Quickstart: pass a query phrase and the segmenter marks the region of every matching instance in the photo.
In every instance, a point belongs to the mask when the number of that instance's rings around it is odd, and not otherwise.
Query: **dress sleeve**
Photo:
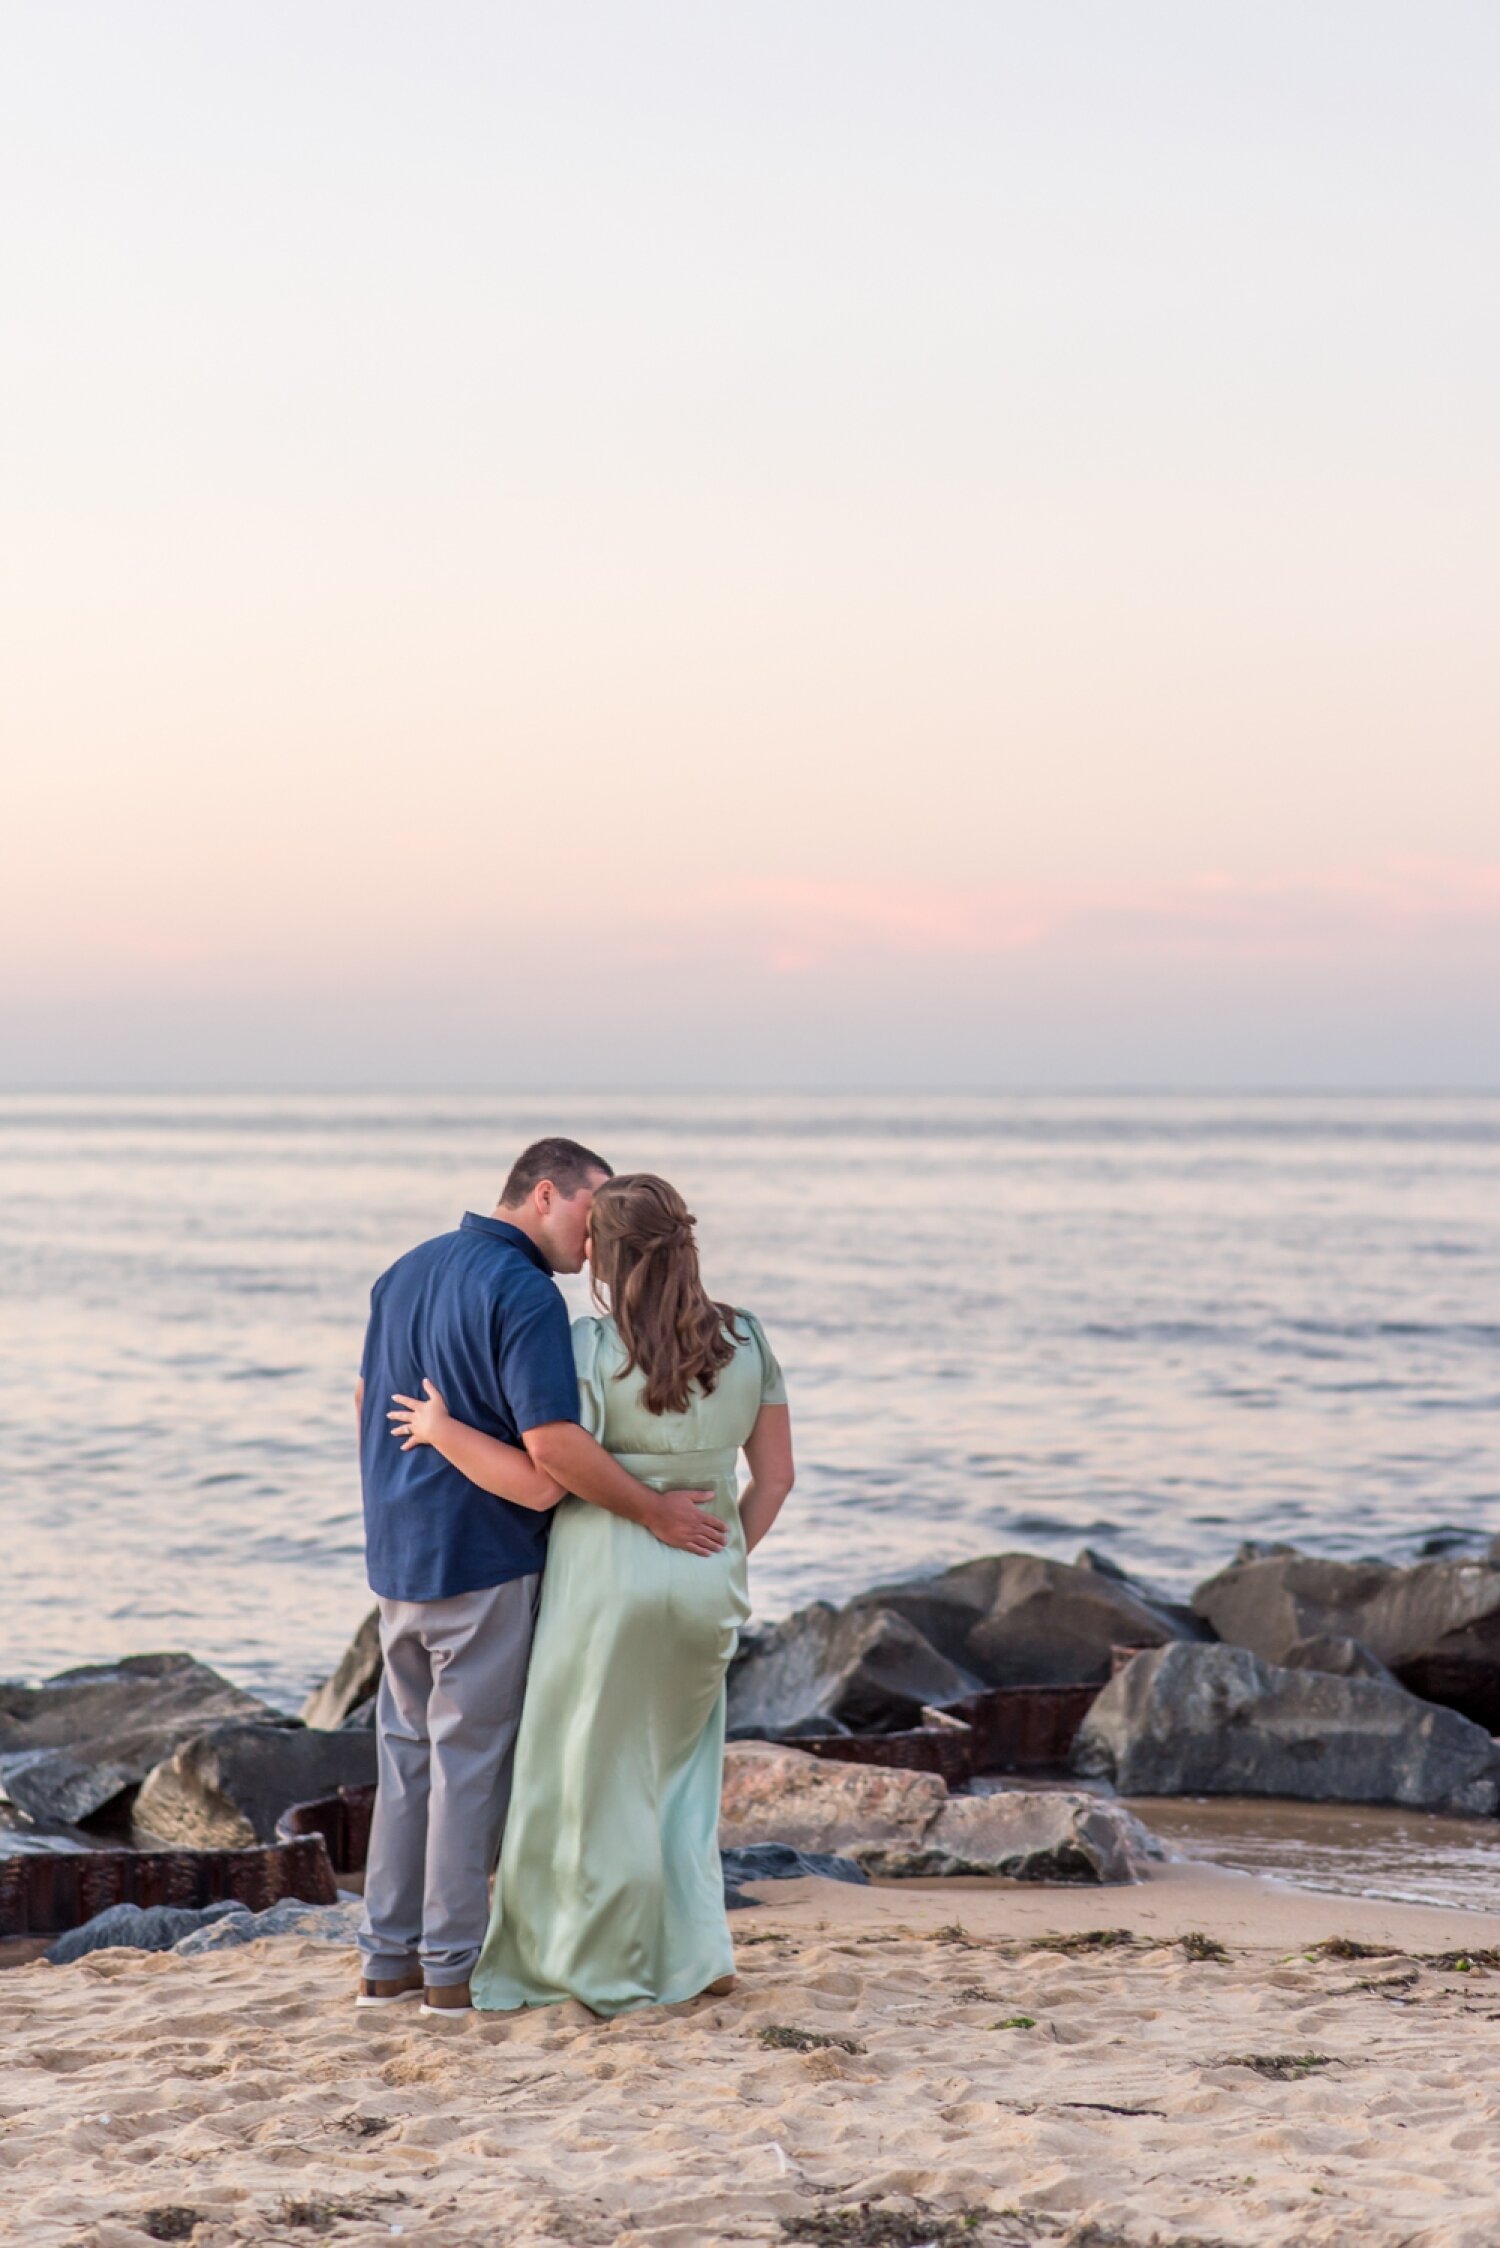
[[[602,1320],[587,1316],[576,1319],[572,1325],[572,1341],[578,1388],[578,1418],[586,1433],[602,1444],[606,1419],[603,1374],[599,1364]]]
[[[788,1400],[786,1385],[782,1370],[757,1319],[751,1314],[742,1310],[738,1314],[739,1325],[747,1332],[757,1351],[761,1369],[761,1402],[767,1404],[786,1404]]]

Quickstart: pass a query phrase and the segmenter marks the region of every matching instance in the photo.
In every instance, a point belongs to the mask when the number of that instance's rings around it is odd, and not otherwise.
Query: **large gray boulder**
[[[1349,1562],[1285,1550],[1238,1559],[1195,1591],[1193,1607],[1221,1638],[1280,1664],[1298,1641],[1328,1635],[1357,1639],[1415,1694],[1458,1710],[1491,1732],[1500,1732],[1500,1568],[1492,1558],[1445,1557],[1401,1568],[1378,1561]]]
[[[817,1758],[791,1747],[745,1743],[727,1749],[721,1807],[720,1848],[729,1851],[776,1841],[801,1851],[838,1854],[873,1876],[887,1878],[981,1875],[1033,1882],[1122,1882],[1137,1879],[1141,1861],[1161,1854],[1160,1845],[1120,1806],[1083,1793],[1010,1789],[980,1797],[953,1797],[934,1775]]]
[[[1491,1815],[1500,1803],[1500,1752],[1487,1733],[1453,1711],[1421,1702],[1400,1687],[1377,1680],[1272,1666],[1240,1646],[1178,1644],[1136,1656],[1098,1695],[1074,1743],[1074,1768],[1081,1776],[1108,1779],[1125,1795],[1277,1795],[1319,1801],[1379,1802],[1454,1814]]]
[[[142,1847],[242,1848],[275,1840],[276,1820],[290,1805],[335,1793],[341,1786],[372,1786],[376,1778],[375,1737],[362,1731],[321,1731],[288,1726],[228,1725],[190,1740],[149,1773],[134,1803],[132,1836]]]
[[[981,1680],[947,1659],[907,1620],[880,1605],[863,1603],[842,1611],[820,1601],[752,1637],[730,1674],[727,1721],[731,1738],[766,1737],[813,1729],[881,1732],[919,1725],[925,1705],[955,1700],[977,1689]]]
[[[155,1766],[195,1734],[228,1721],[273,1720],[276,1712],[186,1653],[168,1652],[141,1655],[65,1671],[35,1687],[0,1682],[0,1786],[17,1807],[39,1822],[76,1823],[107,1812]]]
[[[1159,1602],[1093,1556],[1074,1565],[1018,1552],[974,1560],[929,1579],[911,1580],[876,1589],[851,1603],[851,1614],[874,1605],[905,1618],[952,1662],[973,1672],[987,1686],[1101,1684],[1109,1677],[1115,1645],[1154,1646],[1185,1638],[1207,1638],[1203,1621]]]
[[[379,1609],[372,1609],[364,1619],[334,1672],[308,1697],[300,1713],[303,1723],[313,1729],[335,1729],[351,1721],[359,1722],[370,1709],[382,1676],[383,1662],[379,1631]]]

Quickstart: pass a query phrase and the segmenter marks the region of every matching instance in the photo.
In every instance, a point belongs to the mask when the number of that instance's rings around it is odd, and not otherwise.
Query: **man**
[[[603,1159],[568,1138],[547,1138],[518,1157],[492,1216],[465,1215],[459,1228],[409,1251],[375,1283],[357,1394],[369,1581],[378,1598],[384,1669],[377,1707],[378,1787],[367,1869],[359,2005],[386,2005],[422,1992],[424,2011],[463,2010],[488,1917],[488,1878],[498,1854],[552,1505],[562,1489],[638,1522],[667,1544],[702,1554],[718,1550],[726,1535],[700,1491],[655,1492],[625,1471],[581,1429],[569,1319],[552,1274],[582,1269],[593,1193],[613,1173]],[[427,1445],[404,1451],[386,1423],[394,1392],[421,1394],[424,1377],[433,1381],[455,1416],[527,1452],[544,1482],[536,1509],[485,1494]]]

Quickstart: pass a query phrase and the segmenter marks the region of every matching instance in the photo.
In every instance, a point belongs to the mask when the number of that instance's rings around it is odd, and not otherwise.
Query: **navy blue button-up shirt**
[[[456,1231],[429,1240],[404,1255],[375,1283],[361,1369],[364,1385],[360,1447],[369,1583],[378,1596],[425,1602],[501,1584],[542,1569],[551,1518],[482,1492],[429,1445],[403,1451],[387,1420],[393,1392],[421,1397],[423,1376],[432,1379],[454,1417],[515,1446],[529,1428],[578,1418],[578,1389],[568,1313],[542,1254],[522,1231],[502,1221],[469,1213]]]

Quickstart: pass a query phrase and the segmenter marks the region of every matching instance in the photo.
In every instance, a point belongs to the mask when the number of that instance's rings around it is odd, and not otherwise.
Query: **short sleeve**
[[[369,1379],[373,1351],[372,1347],[384,1276],[371,1287],[370,1312],[366,1322],[359,1367],[359,1378],[362,1383]]]
[[[597,1317],[580,1317],[572,1324],[572,1344],[578,1395],[578,1417],[585,1431],[602,1444],[606,1416],[603,1375],[599,1362],[603,1322]]]
[[[746,1311],[740,1311],[737,1316],[739,1325],[749,1336],[757,1351],[761,1370],[761,1402],[765,1404],[784,1405],[788,1402],[787,1390],[782,1370],[757,1319]]]
[[[541,1282],[504,1308],[498,1340],[498,1371],[502,1396],[519,1433],[558,1421],[578,1422],[579,1397],[567,1311],[560,1293],[551,1282]]]

